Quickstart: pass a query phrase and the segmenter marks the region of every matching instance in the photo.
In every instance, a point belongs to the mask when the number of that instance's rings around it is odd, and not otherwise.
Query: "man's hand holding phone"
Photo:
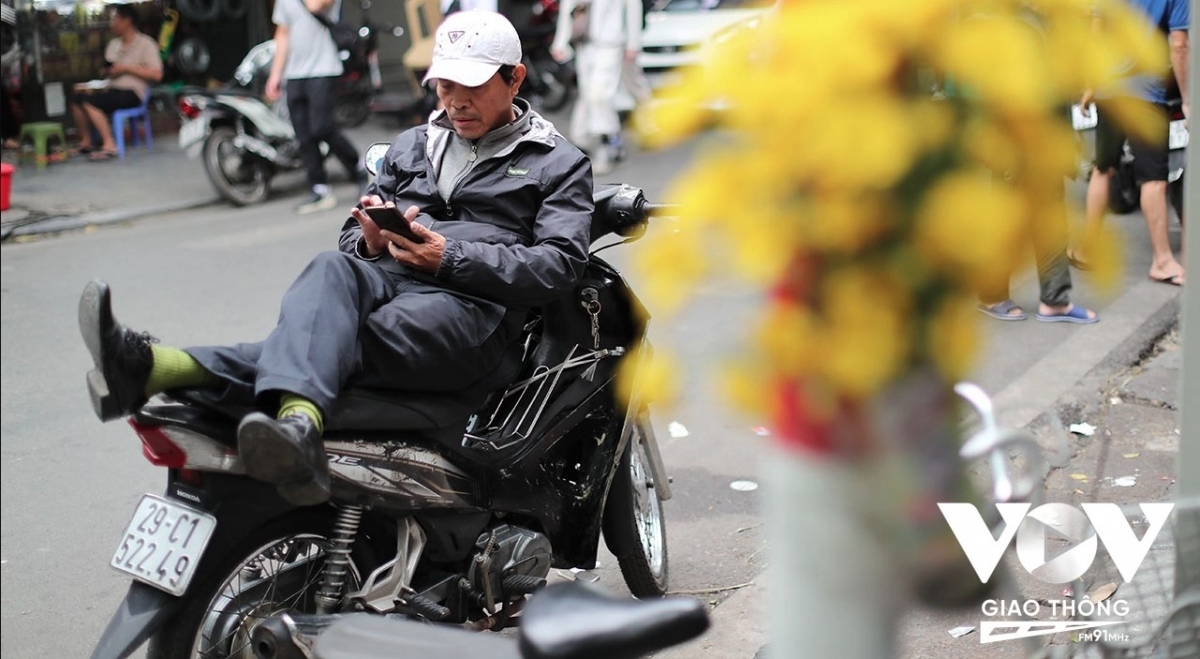
[[[398,262],[422,271],[436,273],[440,266],[442,254],[445,247],[445,238],[414,221],[420,210],[415,206],[410,206],[402,213],[393,202],[384,202],[377,194],[360,198],[361,208],[352,209],[351,214],[360,224],[367,253],[372,257],[379,256],[386,250]]]

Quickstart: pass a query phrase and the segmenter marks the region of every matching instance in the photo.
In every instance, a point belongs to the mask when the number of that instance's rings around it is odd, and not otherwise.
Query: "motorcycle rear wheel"
[[[617,558],[624,579],[632,594],[639,598],[661,597],[667,593],[668,572],[667,536],[662,504],[650,470],[649,448],[647,444],[649,419],[642,415],[635,421],[631,438],[613,480],[604,512],[603,531],[607,546]]]
[[[203,161],[205,170],[211,182],[222,197],[239,206],[256,204],[265,201],[269,195],[269,187],[270,177],[267,164],[235,145],[236,132],[231,126],[215,126],[203,146]]]
[[[328,514],[310,511],[299,511],[267,525],[252,534],[231,551],[222,556],[204,572],[202,586],[187,596],[190,600],[178,615],[151,637],[147,659],[255,659],[250,640],[254,629],[267,617],[283,611],[315,613],[314,596],[319,585],[333,520]],[[361,581],[360,567],[352,555],[347,589],[356,588]]]

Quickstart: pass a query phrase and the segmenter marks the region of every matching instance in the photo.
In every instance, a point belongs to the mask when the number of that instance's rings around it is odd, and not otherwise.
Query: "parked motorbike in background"
[[[595,247],[581,280],[557,300],[530,312],[522,337],[495,371],[467,390],[447,393],[383,391],[350,386],[326,415],[324,438],[332,479],[332,499],[328,504],[297,509],[281,499],[274,486],[247,477],[237,451],[236,427],[250,408],[219,403],[210,390],[176,390],[154,397],[129,420],[150,463],[168,468],[165,493],[142,495],[109,564],[134,581],[92,655],[93,659],[122,659],[149,638],[151,658],[251,657],[253,637],[267,618],[286,611],[309,629],[367,613],[495,631],[510,625],[530,594],[544,586],[551,567],[594,569],[602,531],[632,594],[640,598],[660,597],[667,591],[668,559],[663,502],[671,497],[668,480],[640,387],[617,387],[617,367],[628,359],[635,366],[648,356],[646,312],[619,271],[596,256]],[[631,239],[642,235],[654,209],[639,189],[624,184],[598,189],[591,230],[592,244],[614,234]],[[368,148],[365,162],[371,171],[390,145]],[[278,644],[296,645],[288,629]]]
[[[1169,128],[1168,145],[1168,200],[1178,217],[1183,218],[1183,190],[1187,148],[1189,137],[1180,99],[1176,96],[1168,101]],[[1133,156],[1130,144],[1127,140],[1123,145],[1121,157],[1110,181],[1108,207],[1111,212],[1117,214],[1130,213],[1140,207],[1140,188],[1134,179],[1133,166]],[[1085,142],[1089,156],[1093,156],[1095,151],[1096,108],[1093,103],[1085,115],[1077,104],[1072,108],[1073,126]],[[1085,182],[1090,175],[1091,157],[1081,173]]]
[[[264,202],[270,194],[270,182],[278,173],[303,169],[298,142],[288,116],[285,97],[269,105],[265,100],[265,88],[275,51],[274,41],[266,41],[252,48],[237,67],[232,81],[215,90],[192,87],[184,89],[177,102],[182,121],[178,137],[180,147],[192,157],[201,156],[207,176],[222,197],[238,206]],[[359,126],[370,117],[372,99],[382,86],[377,51],[380,30],[403,31],[373,23],[364,10],[358,41],[353,49],[339,51],[344,63],[344,71],[338,82],[339,97],[334,112],[337,123],[344,127]],[[328,148],[322,144],[323,155]]]
[[[558,0],[537,0],[533,5],[531,18],[528,24],[518,29],[523,51],[523,63],[527,69],[526,79],[522,87],[521,96],[529,101],[536,108],[549,112],[557,111],[566,105],[575,86],[575,71],[573,61],[559,62],[551,56],[550,50],[554,37],[558,13]]]

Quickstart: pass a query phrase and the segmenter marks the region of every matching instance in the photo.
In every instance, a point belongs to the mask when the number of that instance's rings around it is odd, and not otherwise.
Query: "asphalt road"
[[[106,564],[141,493],[162,491],[163,472],[145,462],[134,434],[123,422],[100,424],[90,410],[83,382],[90,363],[76,327],[76,302],[86,280],[99,277],[112,284],[117,317],[132,327],[151,331],[165,344],[182,346],[261,339],[274,324],[281,295],[298,270],[318,251],[334,248],[343,211],[300,217],[291,214],[296,198],[281,198],[255,208],[212,207],[2,246],[0,447],[2,492],[0,650],[7,659],[87,656],[124,591],[127,582]],[[653,410],[654,425],[674,480],[675,499],[667,507],[672,589],[719,602],[734,588],[755,580],[767,562],[759,512],[761,491],[733,489],[732,482],[758,480],[765,420],[730,412],[713,383],[719,367],[749,328],[758,300],[738,283],[718,278],[705,286],[696,302],[678,317],[653,321],[652,339],[671,348],[688,368],[680,404]],[[1061,374],[1105,351],[1147,303],[1172,292],[1145,281],[1148,248],[1139,216],[1116,219],[1127,229],[1130,261],[1124,288],[1117,297],[1102,301],[1081,281],[1076,299],[1100,311],[1104,322],[1088,327],[1018,323],[987,324],[990,342],[977,379],[991,392],[1013,391],[1012,407],[1050,404],[1053,369]],[[639,184],[656,198],[691,157],[687,148],[637,157],[606,178]],[[605,555],[595,576],[611,590],[624,590],[614,561]],[[1014,297],[1028,309],[1036,304],[1036,284],[1027,275],[1013,283]],[[615,248],[604,255],[619,268],[628,262],[628,248]],[[752,203],[730,189],[729,204]],[[352,191],[344,186],[337,191],[348,199]],[[653,230],[672,231],[667,222]]]

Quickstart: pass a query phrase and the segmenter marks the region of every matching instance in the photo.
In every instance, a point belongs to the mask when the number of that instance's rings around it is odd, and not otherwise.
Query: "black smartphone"
[[[393,205],[382,205],[378,206],[367,206],[362,209],[379,227],[418,243],[424,243],[423,239],[412,230],[409,221],[405,219],[399,208]]]

